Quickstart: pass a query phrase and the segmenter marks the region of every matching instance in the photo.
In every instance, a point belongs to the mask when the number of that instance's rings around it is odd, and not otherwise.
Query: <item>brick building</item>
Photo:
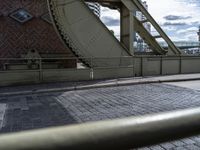
[[[61,41],[55,31],[51,22],[50,17],[48,13],[47,0],[0,0],[0,58],[22,58],[32,49],[37,50],[41,57],[70,57],[74,55],[67,49]],[[72,61],[67,63],[70,67],[75,67],[76,63]]]

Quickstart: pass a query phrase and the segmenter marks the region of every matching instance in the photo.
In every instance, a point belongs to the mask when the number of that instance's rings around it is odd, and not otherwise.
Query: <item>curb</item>
[[[0,95],[1,97],[16,96],[24,95],[37,94],[49,93],[58,92],[74,91],[83,90],[93,89],[100,88],[107,88],[111,87],[126,86],[133,85],[144,84],[161,83],[170,82],[174,82],[191,81],[200,80],[200,78],[185,78],[181,79],[167,79],[155,80],[157,79],[142,81],[127,81],[129,82],[123,81],[119,81],[108,83],[103,83],[99,85],[98,84],[90,85],[85,85],[75,86],[60,88],[52,88],[48,89],[34,90],[23,91],[15,92],[10,92],[0,93]],[[126,83],[123,83],[124,82]]]

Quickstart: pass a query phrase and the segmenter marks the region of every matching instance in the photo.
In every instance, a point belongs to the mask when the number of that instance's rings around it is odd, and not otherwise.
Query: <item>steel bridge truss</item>
[[[138,0],[85,0],[88,2],[98,2],[104,6],[105,6],[119,10],[121,15],[121,39],[120,43],[112,36],[98,18],[94,16],[85,5],[83,1],[71,0],[67,1],[63,0],[48,0],[49,4],[49,8],[52,15],[56,29],[64,42],[68,45],[75,54],[80,57],[92,57],[129,56],[135,54],[133,43],[134,39],[134,32],[137,32],[143,39],[153,51],[154,55],[174,55],[178,56],[182,53],[180,51],[169,38],[156,22],[153,18],[144,7]],[[142,24],[148,21],[156,30],[159,35],[153,37]],[[156,38],[162,38],[166,42],[168,46],[167,50],[162,48],[157,41]],[[134,15],[136,11],[140,11],[145,16],[146,20],[141,21]],[[89,66],[88,60],[81,60]],[[106,65],[108,65],[111,63],[122,63],[120,62],[107,62]],[[96,61],[96,65],[104,65],[97,62]]]
[[[66,46],[80,59],[87,66],[91,68],[93,67],[126,66],[134,65],[135,70],[138,66],[136,64],[140,63],[138,59],[132,60],[123,59],[124,57],[137,56],[137,53],[135,52],[133,43],[134,39],[134,32],[136,32],[142,37],[152,50],[154,52],[141,56],[145,59],[149,57],[148,55],[153,56],[169,57],[174,56],[174,58],[185,56],[176,46],[170,39],[144,7],[139,0],[72,0],[47,0],[48,2],[49,10],[56,30],[58,34]],[[85,3],[85,1],[90,2],[97,2],[104,6],[119,10],[121,15],[121,38],[119,42],[114,36],[106,27],[97,16],[92,13]],[[158,35],[154,36],[150,33],[147,30],[144,26],[144,22],[149,22],[153,27],[157,31]],[[166,74],[171,74],[170,69],[178,70],[174,68],[177,64],[174,62],[179,61],[179,59],[171,61],[167,66]],[[146,20],[141,21],[137,19],[134,12],[139,11],[145,16]],[[166,46],[164,49],[157,41],[158,38],[162,38],[166,42]],[[90,59],[85,58],[105,58],[105,61],[100,60],[96,59],[91,63]],[[156,64],[150,69],[158,70],[161,68]],[[187,72],[193,72],[193,68],[189,66]],[[198,61],[195,61],[195,66],[199,66]],[[151,74],[148,71],[147,75],[154,75],[153,73]],[[108,59],[113,57],[117,58],[119,59]],[[189,59],[193,59],[192,55]]]

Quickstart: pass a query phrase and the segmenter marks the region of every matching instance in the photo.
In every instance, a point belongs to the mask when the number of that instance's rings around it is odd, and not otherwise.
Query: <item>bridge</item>
[[[2,72],[0,76],[1,85],[9,85],[15,83],[27,83],[61,81],[68,81],[102,79],[113,78],[159,75],[183,74],[188,73],[196,73],[200,72],[199,66],[200,62],[200,57],[198,56],[185,54],[185,53],[179,49],[199,47],[199,43],[193,42],[174,43],[166,34],[149,13],[138,0],[87,0],[87,2],[98,2],[102,5],[114,9],[118,9],[121,15],[120,20],[120,28],[121,36],[119,42],[101,21],[98,17],[94,15],[90,9],[86,6],[85,1],[72,0],[68,1],[64,0],[48,0],[48,7],[54,27],[58,35],[67,48],[71,50],[74,53],[75,57],[67,58],[34,58],[37,63],[34,67],[36,69],[28,69],[26,62],[31,62],[25,58],[18,59],[14,58],[0,58],[0,61],[5,62]],[[82,69],[76,68],[67,69],[61,68],[56,70],[60,73],[59,74],[53,69],[47,66],[46,62],[61,62],[70,60],[73,60],[84,63],[84,67]],[[134,32],[138,33],[152,51],[151,53],[138,53],[133,44]],[[143,24],[146,22],[150,23],[156,31],[157,35],[153,35],[146,30]],[[141,21],[134,15],[133,11],[140,11],[145,16],[146,20]],[[19,62],[20,66],[17,68],[13,62]],[[160,39],[166,44],[159,43]],[[24,68],[27,68],[27,70],[20,71]],[[56,65],[60,66],[60,64],[53,64]],[[190,67],[191,64],[194,67]],[[13,79],[13,73],[15,76]]]
[[[121,42],[119,43],[110,33],[105,27],[86,7],[83,2],[71,1],[68,3],[64,1],[57,1],[49,1],[49,8],[53,15],[52,16],[56,28],[63,41],[65,41],[66,45],[70,45],[72,51],[77,55],[83,57],[87,57],[92,55],[92,57],[118,57],[129,56],[134,55],[133,38],[133,32],[137,32],[145,41],[154,52],[154,54],[159,55],[175,55],[177,56],[181,54],[180,50],[177,48],[156,22],[139,1],[127,0],[114,0],[106,1],[102,0],[98,1],[100,3],[105,6],[105,5],[112,8],[116,8],[120,10],[121,14]],[[143,23],[146,22],[150,22],[160,35],[155,37],[154,37],[144,28]],[[137,10],[141,11],[145,16],[147,20],[140,22],[132,13]],[[169,45],[169,49],[167,51],[160,46],[156,40],[156,38],[162,38]],[[67,8],[74,8],[79,7],[80,12],[70,12],[69,11],[67,15],[65,10],[70,10]],[[92,62],[98,66],[104,65],[97,62]],[[82,60],[85,64],[90,65],[86,60]],[[119,64],[119,62],[112,62],[115,64]],[[81,16],[78,14],[82,14]],[[91,28],[91,24],[93,25]],[[109,50],[109,54],[107,53]]]
[[[185,49],[196,48],[200,48],[200,42],[191,42],[184,41],[180,42],[172,42],[180,49]],[[165,49],[169,48],[168,47],[166,43],[160,42],[159,43],[161,46],[162,47]]]
[[[102,95],[98,90],[79,92],[72,90],[83,89],[88,89],[93,86],[81,83],[70,87],[64,87],[55,90],[54,85],[47,91],[52,93],[45,94],[49,85],[45,84],[43,86],[33,87],[28,91],[29,87],[25,87],[24,91],[15,91],[16,89],[11,88],[1,89],[1,95],[0,99],[2,103],[0,109],[2,131],[19,131],[15,127],[13,122],[19,123],[19,127],[23,129],[28,126],[34,127],[43,122],[48,127],[50,121],[54,125],[54,121],[63,125],[67,123],[76,123],[76,121],[85,122],[90,117],[94,120],[97,119],[95,115],[104,119],[112,118],[116,117],[116,112],[122,117],[129,115],[140,115],[144,112],[147,113],[160,112],[167,109],[171,111],[175,108],[187,108],[189,104],[192,107],[199,105],[199,92],[183,88],[178,89],[174,86],[156,84],[132,87],[118,88],[119,84],[124,85],[129,82],[124,79],[118,81],[119,78],[137,77],[146,76],[157,76],[192,73],[200,73],[200,57],[182,53],[180,49],[188,47],[199,47],[199,43],[173,43],[163,30],[138,0],[85,0],[88,2],[98,2],[102,5],[114,9],[119,9],[121,16],[120,24],[121,30],[121,37],[119,42],[114,36],[106,27],[89,9],[83,0],[48,0],[48,8],[56,31],[65,46],[71,50],[76,57],[70,58],[22,58],[18,59],[12,58],[0,58],[0,61],[19,61],[23,62],[32,61],[36,62],[34,68],[26,69],[0,70],[0,85],[4,86],[16,84],[60,82],[69,81],[85,81],[94,80],[98,80],[115,78],[114,82],[116,87],[101,91]],[[58,148],[63,149],[110,149],[136,148],[149,145],[198,134],[200,131],[199,120],[200,122],[200,113],[199,108],[180,111],[176,111],[160,114],[155,114],[146,116],[84,124],[80,125],[25,132],[0,136],[0,149],[54,149]],[[72,59],[84,63],[84,68],[59,68],[53,69],[49,68],[45,68],[45,61],[49,60],[57,62],[61,60],[64,61]],[[137,55],[133,43],[133,32],[137,32],[153,51],[145,55]],[[148,21],[155,29],[159,35],[155,36],[148,32],[142,24]],[[140,21],[134,15],[133,11],[141,11],[147,20]],[[164,40],[167,45],[163,45],[157,42],[158,38]],[[25,124],[28,118],[32,124],[25,126]],[[9,126],[6,126],[4,122],[6,116]],[[114,85],[106,82],[107,88]],[[159,77],[154,83],[162,82]],[[163,105],[159,104],[161,98],[164,103]],[[18,119],[24,120],[23,124],[17,120]],[[46,114],[41,116],[40,110]],[[8,107],[9,113],[4,113]],[[93,112],[97,112],[97,114],[90,116]],[[145,100],[150,97],[149,103]],[[152,111],[147,111],[148,108],[152,108]],[[171,94],[175,99],[169,98]],[[128,90],[131,95],[126,95]],[[147,91],[149,95],[142,93]],[[27,118],[27,112],[31,113]],[[145,84],[153,81],[146,81]],[[187,103],[183,100],[188,99]],[[97,95],[91,95],[92,92]],[[51,121],[54,116],[55,120]],[[71,110],[70,114],[67,110]],[[113,116],[108,116],[113,113]],[[112,91],[114,94],[110,95]]]
[[[96,77],[101,78],[111,78],[119,75],[119,77],[141,76],[174,74],[185,73],[196,73],[200,71],[199,69],[200,59],[196,56],[188,56],[182,52],[178,47],[183,48],[188,47],[197,47],[196,42],[194,46],[190,44],[188,45],[176,46],[149,13],[138,0],[89,0],[86,2],[98,2],[102,5],[114,9],[118,9],[121,15],[120,23],[121,37],[119,42],[100,20],[88,8],[83,1],[72,0],[68,1],[62,0],[57,1],[55,0],[48,0],[49,9],[55,29],[65,45],[69,48],[80,61],[91,70],[89,79]],[[138,55],[135,51],[133,44],[133,32],[138,33],[148,45],[153,52],[144,56]],[[155,29],[158,34],[157,36],[151,35],[142,24],[148,21]],[[133,11],[140,11],[145,16],[146,20],[140,21],[134,15]],[[167,44],[163,48],[157,41],[157,39],[161,39]],[[192,69],[188,64],[193,65]],[[107,70],[109,68],[116,71]],[[43,73],[43,79],[45,79],[45,75]],[[180,43],[184,45],[189,43]]]

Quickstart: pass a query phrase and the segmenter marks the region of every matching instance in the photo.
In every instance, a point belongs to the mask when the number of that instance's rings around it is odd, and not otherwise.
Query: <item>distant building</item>
[[[197,31],[198,36],[199,48],[198,49],[200,54],[200,25],[199,28],[198,33]]]
[[[101,9],[100,4],[96,3],[87,2],[87,4],[89,7],[94,13],[96,15],[99,17],[101,16]]]
[[[134,42],[136,43],[137,51],[141,52],[146,51],[147,47],[148,47],[145,43],[143,39],[137,34],[135,34]],[[142,21],[146,20],[146,17],[141,13],[143,12],[137,11],[136,14],[135,14],[138,19],[138,20]],[[143,23],[143,25],[149,33],[150,31],[151,33],[151,24],[147,22]],[[146,1],[141,1],[141,2],[145,8],[147,11],[148,9],[148,5]]]
[[[190,48],[186,50],[185,51],[186,55],[187,54],[200,55],[200,25],[199,28],[197,32],[198,38],[198,43],[199,47],[197,48]]]
[[[142,24],[144,25],[144,26],[147,30],[147,31],[151,32],[151,27],[150,23],[146,22]],[[141,3],[143,4],[143,5],[148,12],[148,5],[146,1],[145,1]],[[145,19],[147,18],[143,15],[141,15],[141,21],[147,20]]]
[[[197,33],[198,37],[198,41],[200,42],[200,27],[199,25],[199,29]]]

